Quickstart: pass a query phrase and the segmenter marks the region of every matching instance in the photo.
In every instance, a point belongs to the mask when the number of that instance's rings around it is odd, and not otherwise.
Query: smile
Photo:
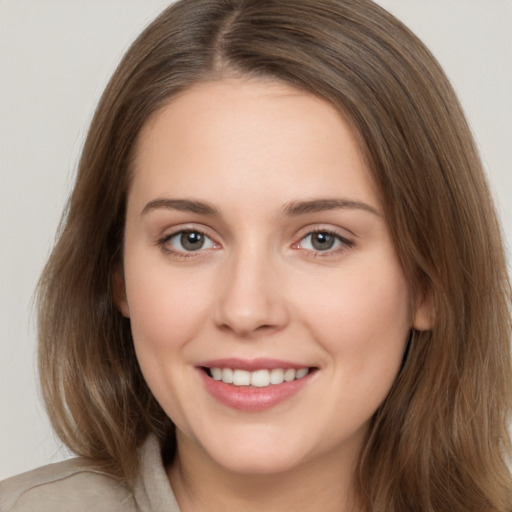
[[[271,359],[244,360],[240,359],[219,359],[214,361],[204,362],[197,367],[199,374],[208,393],[217,401],[230,408],[248,412],[262,412],[290,399],[308,385],[318,373],[319,368]]]
[[[261,369],[254,371],[249,371],[241,369],[225,368],[214,367],[209,369],[210,375],[214,380],[235,386],[251,386],[261,388],[281,384],[285,382],[291,382],[295,380],[304,378],[309,372],[309,368],[299,368],[301,369],[285,368]]]

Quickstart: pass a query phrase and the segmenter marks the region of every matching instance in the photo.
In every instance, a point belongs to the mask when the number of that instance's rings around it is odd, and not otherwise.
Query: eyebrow
[[[363,210],[381,217],[381,214],[373,207],[363,202],[341,198],[337,198],[333,199],[317,199],[305,201],[293,201],[286,204],[283,209],[284,215],[291,216],[297,216],[305,214],[340,209],[352,209]]]
[[[217,215],[218,213],[217,209],[208,203],[193,200],[183,199],[157,198],[147,203],[140,214],[143,215],[157,209],[168,209],[195,213],[205,215]]]
[[[358,201],[340,198],[334,199],[318,199],[303,201],[294,201],[287,203],[283,208],[281,213],[285,216],[298,216],[310,213],[341,209],[356,209],[366,211],[381,217],[381,214],[373,207],[365,203]],[[143,215],[158,209],[168,209],[205,215],[215,216],[219,213],[215,207],[208,203],[196,200],[163,198],[157,198],[147,203],[140,214]]]

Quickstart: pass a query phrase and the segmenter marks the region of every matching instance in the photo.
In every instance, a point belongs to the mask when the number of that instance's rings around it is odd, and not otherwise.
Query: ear
[[[431,330],[434,324],[434,313],[430,294],[425,295],[419,294],[415,300],[414,313],[413,321],[412,326],[415,330],[420,331],[424,331]]]
[[[114,302],[117,307],[124,317],[129,318],[130,316],[129,307],[127,299],[125,283],[123,269],[120,265],[114,272],[113,279],[113,295]]]

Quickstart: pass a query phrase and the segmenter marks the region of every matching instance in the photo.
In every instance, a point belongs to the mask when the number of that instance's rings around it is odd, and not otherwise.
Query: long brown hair
[[[357,470],[358,493],[364,508],[373,511],[512,511],[512,479],[506,463],[511,451],[508,427],[512,405],[510,289],[498,223],[475,146],[458,101],[444,73],[427,49],[402,23],[368,0],[184,0],[169,7],[145,30],[128,51],[103,94],[87,136],[73,192],[62,222],[58,240],[39,284],[39,356],[42,387],[50,417],[59,436],[75,453],[90,457],[122,478],[131,479],[137,468],[136,449],[150,432],[159,437],[164,451],[171,458],[174,444],[173,426],[145,384],[134,353],[129,322],[116,308],[112,282],[114,273],[122,263],[122,243],[126,202],[137,135],[147,120],[173,96],[197,82],[235,75],[275,78],[320,96],[342,111],[357,133],[384,205],[388,226],[415,299],[430,301],[434,325],[430,331],[412,332],[405,361],[391,392],[375,415]]]

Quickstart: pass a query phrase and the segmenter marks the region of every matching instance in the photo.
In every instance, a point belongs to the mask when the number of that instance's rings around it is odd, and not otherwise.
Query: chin
[[[200,444],[213,463],[231,472],[241,474],[269,474],[285,472],[299,466],[305,459],[304,443],[289,438],[285,438],[281,435],[275,435],[263,428],[255,432],[254,428],[250,434],[245,432],[231,434],[222,439],[208,440]]]
[[[302,462],[298,453],[283,453],[282,450],[276,450],[275,447],[271,450],[259,451],[255,453],[251,450],[242,450],[238,449],[220,454],[210,454],[218,465],[231,472],[244,475],[267,475],[281,473],[292,470],[298,467]]]

